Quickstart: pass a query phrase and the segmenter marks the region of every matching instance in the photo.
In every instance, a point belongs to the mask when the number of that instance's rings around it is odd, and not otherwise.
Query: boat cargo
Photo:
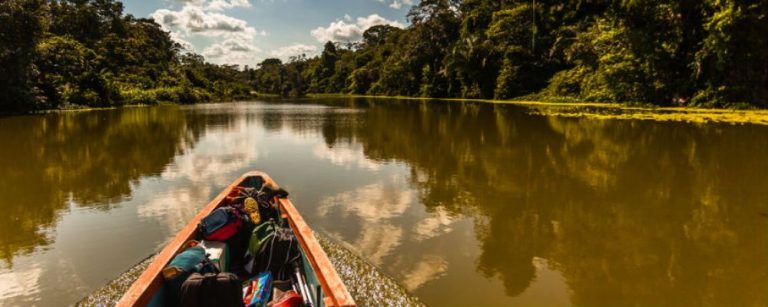
[[[164,247],[118,302],[117,306],[205,306],[209,305],[268,306],[355,306],[355,302],[311,229],[288,198],[288,193],[279,187],[276,182],[265,173],[254,171],[242,175],[213,199]]]

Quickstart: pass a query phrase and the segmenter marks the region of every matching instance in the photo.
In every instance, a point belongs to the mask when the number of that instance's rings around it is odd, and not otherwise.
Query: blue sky
[[[171,33],[172,37],[191,51],[201,54],[210,62],[222,64],[254,65],[267,57],[277,57],[285,60],[291,56],[300,54],[315,55],[321,51],[323,43],[329,40],[342,42],[359,40],[363,31],[374,25],[387,24],[404,28],[407,24],[405,16],[415,0],[123,0],[126,13],[139,17],[153,18]]]

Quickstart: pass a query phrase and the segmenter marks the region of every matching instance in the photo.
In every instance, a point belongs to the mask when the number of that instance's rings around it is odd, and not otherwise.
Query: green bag
[[[251,255],[256,256],[259,252],[263,244],[269,240],[274,235],[275,231],[278,227],[274,221],[270,220],[262,223],[254,228],[249,243],[249,251]]]

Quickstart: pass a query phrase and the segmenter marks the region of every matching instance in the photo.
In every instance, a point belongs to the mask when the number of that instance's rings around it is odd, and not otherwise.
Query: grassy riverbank
[[[514,100],[470,99],[449,98],[445,99],[401,96],[382,96],[339,94],[310,94],[297,100],[328,99],[374,99],[378,100],[391,99],[404,101],[444,103],[483,103],[505,105],[513,105],[524,107],[529,113],[550,116],[598,119],[626,119],[698,123],[702,124],[709,123],[751,124],[768,125],[768,110],[760,109],[723,109],[688,107],[661,107],[650,105],[615,103],[544,101],[518,99]],[[81,105],[66,105],[55,108],[35,111],[41,113],[68,111],[110,109],[121,107],[136,107],[158,105],[166,105],[239,101],[254,99],[275,99],[279,100],[288,99],[273,95],[253,92],[248,96],[219,97],[204,93],[176,93],[172,91],[160,90],[145,90],[147,91],[130,93],[138,98],[132,98],[131,103],[107,107],[93,107]],[[196,100],[183,100],[188,96],[193,96]]]
[[[689,107],[660,107],[651,105],[637,104],[582,102],[542,101],[518,99],[508,100],[478,99],[461,99],[453,98],[441,99],[417,97],[359,95],[335,94],[309,94],[306,98],[323,99],[358,98],[385,99],[444,102],[466,102],[500,104],[524,106],[529,109],[531,113],[553,116],[576,117],[585,117],[595,119],[625,119],[704,123],[714,123],[718,122],[736,124],[755,124],[768,125],[768,110],[760,109],[724,109]]]

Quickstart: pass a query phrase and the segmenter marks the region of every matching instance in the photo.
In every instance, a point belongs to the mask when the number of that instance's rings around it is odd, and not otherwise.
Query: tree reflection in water
[[[129,108],[105,112],[66,112],[32,116],[11,117],[0,120],[0,140],[4,141],[0,154],[0,209],[0,255],[8,267],[12,266],[14,255],[27,253],[50,244],[46,231],[56,222],[61,211],[68,208],[70,201],[86,207],[102,210],[106,210],[123,198],[130,196],[132,183],[144,176],[158,175],[174,156],[190,146],[199,135],[198,125],[188,123],[197,119],[186,115],[176,107],[160,108]]]
[[[544,257],[564,276],[571,291],[572,304],[589,306],[620,305],[630,302],[637,305],[764,305],[768,300],[768,223],[760,214],[768,205],[768,140],[766,127],[612,120],[565,118],[527,115],[520,107],[482,104],[458,104],[434,102],[375,101],[355,99],[346,104],[367,109],[354,121],[327,120],[321,130],[329,148],[339,143],[360,142],[368,159],[405,161],[412,170],[411,182],[419,188],[420,201],[431,211],[442,210],[474,217],[482,251],[476,267],[488,277],[497,276],[503,281],[508,296],[515,296],[526,290],[536,278],[533,257]]]
[[[259,166],[293,187],[302,213],[318,231],[341,235],[346,243],[365,251],[368,260],[389,271],[398,270],[401,283],[433,304],[473,302],[486,295],[491,303],[522,297],[542,283],[553,268],[563,277],[571,304],[589,306],[640,305],[715,305],[764,306],[768,301],[768,221],[768,173],[768,127],[555,117],[532,115],[522,107],[489,104],[356,99],[304,100],[293,103],[196,106],[189,113],[178,107],[131,108],[101,112],[77,112],[0,119],[0,210],[0,257],[11,267],[15,256],[52,245],[48,232],[72,205],[110,212],[125,198],[136,197],[136,181],[184,166],[194,174],[166,177],[182,190],[214,191],[225,185],[196,178],[214,176],[228,182],[234,174]],[[174,193],[149,198],[136,209],[164,221]],[[170,187],[150,182],[142,189],[144,195]],[[92,279],[102,278],[100,273],[85,272]],[[44,276],[57,276],[58,265]],[[204,154],[184,154],[193,147]],[[195,203],[206,195],[194,195]]]

